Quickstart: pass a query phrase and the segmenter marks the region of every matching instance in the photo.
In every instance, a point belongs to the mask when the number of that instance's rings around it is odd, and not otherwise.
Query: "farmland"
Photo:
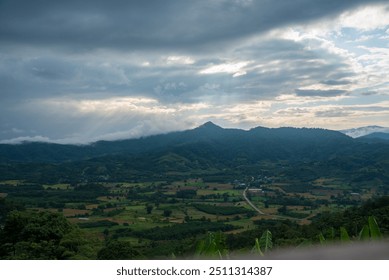
[[[227,235],[234,235],[255,229],[260,221],[275,220],[295,223],[299,225],[309,225],[314,217],[323,212],[340,212],[380,194],[373,190],[363,189],[360,193],[356,193],[335,178],[320,178],[313,181],[309,187],[303,187],[296,183],[289,183],[278,177],[257,175],[243,176],[230,182],[208,182],[200,178],[189,178],[184,180],[170,181],[114,182],[94,182],[74,184],[39,184],[22,181],[0,181],[0,194],[8,199],[19,202],[32,211],[47,211],[61,214],[72,224],[78,228],[81,234],[90,240],[91,246],[88,258],[95,258],[107,240],[126,242],[141,252],[143,256],[148,258],[190,254],[195,249],[193,244],[208,232],[222,232]],[[243,191],[247,188],[247,198],[264,213],[262,215],[256,212],[243,198]],[[171,245],[178,240],[181,246]]]

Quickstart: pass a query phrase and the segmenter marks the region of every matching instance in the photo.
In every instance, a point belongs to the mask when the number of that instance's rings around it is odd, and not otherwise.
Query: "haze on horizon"
[[[369,125],[389,126],[389,1],[362,0],[328,1],[311,0],[269,1],[264,0],[144,1],[90,1],[50,1],[0,0],[0,142],[17,142],[23,140],[68,143],[85,143],[101,140],[113,140],[187,129],[212,121],[223,127],[248,128],[259,126],[274,127],[286,126],[301,127],[318,127],[338,130]]]

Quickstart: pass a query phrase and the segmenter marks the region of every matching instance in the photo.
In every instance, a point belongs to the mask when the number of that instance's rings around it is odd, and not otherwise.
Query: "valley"
[[[61,153],[65,147],[39,145],[38,151],[31,150],[27,158],[23,153],[18,154],[19,160],[4,160],[0,165],[0,222],[3,226],[1,254],[5,258],[48,258],[47,254],[55,258],[85,259],[136,258],[191,258],[208,234],[221,234],[223,241],[221,246],[231,254],[250,251],[255,239],[260,237],[266,230],[272,231],[274,247],[297,246],[303,243],[320,243],[320,235],[334,239],[339,238],[339,227],[347,228],[349,235],[356,238],[369,216],[374,214],[384,234],[388,231],[386,219],[389,185],[389,149],[386,143],[362,143],[340,134],[329,131],[288,129],[280,132],[262,129],[249,132],[223,129],[212,124],[206,124],[193,130],[129,141],[127,149],[122,142],[104,143],[104,151],[111,150],[109,154],[84,159],[64,160],[65,154],[46,160],[41,156],[32,160],[31,155],[47,150],[54,154]],[[30,227],[29,223],[41,215],[54,215],[69,230],[60,235],[60,239],[51,245],[59,252],[56,256],[45,252],[26,253],[26,246],[45,246],[41,240],[27,239],[25,233],[12,232],[20,239],[9,240],[4,232],[18,230],[14,226],[10,227],[12,214],[18,222]],[[370,211],[361,212],[366,205],[382,198],[384,203]],[[11,146],[7,151],[18,148],[22,151],[26,146]],[[124,153],[111,152],[122,145]],[[66,149],[81,149],[84,147],[67,147]],[[85,146],[89,152],[94,147]],[[128,248],[122,253],[118,248]],[[346,218],[360,212],[356,217]]]

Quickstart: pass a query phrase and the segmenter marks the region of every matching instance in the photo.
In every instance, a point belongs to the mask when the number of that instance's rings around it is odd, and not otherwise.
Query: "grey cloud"
[[[7,139],[17,137],[38,136],[43,136],[53,138],[61,138],[71,134],[78,130],[87,131],[90,126],[88,118],[82,118],[63,108],[51,108],[38,101],[32,101],[28,100],[21,100],[16,103],[10,103],[3,107],[0,113],[0,117],[3,121],[5,119],[8,121],[0,123],[0,133],[1,139]],[[24,133],[16,133],[11,128],[12,126],[24,131]]]
[[[37,58],[32,59],[25,65],[26,71],[33,75],[44,79],[51,80],[59,80],[70,79],[75,76],[75,71],[76,65],[72,64],[73,63],[66,62],[62,59],[47,57],[43,57]]]
[[[12,54],[8,56],[4,54],[0,59],[0,79],[1,83],[2,99],[19,99],[25,97],[44,96],[62,93],[69,89],[70,85],[76,82],[74,78],[77,74],[75,69],[78,67],[77,63],[70,63],[62,54],[55,58],[49,56],[37,57],[16,57]],[[72,83],[68,83],[71,79]]]
[[[315,112],[315,116],[318,117],[346,117],[355,114],[365,113],[364,114],[372,112],[374,113],[381,112],[389,112],[389,107],[379,106],[346,106],[344,107],[340,107],[323,110],[318,110],[320,111]]]
[[[317,53],[305,50],[303,45],[292,41],[275,39],[270,39],[256,42],[246,46],[230,50],[226,55],[234,60],[251,62],[242,70],[247,71],[245,75],[233,78],[231,73],[198,74],[210,65],[216,65],[231,62],[227,59],[216,58],[206,53],[192,56],[195,62],[189,65],[172,64],[152,61],[150,67],[144,67],[139,64],[129,63],[123,53],[124,59],[120,60],[121,53],[106,51],[88,57],[67,55],[59,52],[46,56],[23,57],[18,60],[13,58],[3,59],[0,68],[0,78],[3,91],[8,92],[7,96],[11,99],[17,100],[22,97],[37,98],[71,95],[75,98],[104,98],[108,96],[144,96],[155,98],[164,103],[187,102],[199,102],[204,98],[210,101],[214,100],[218,102],[235,100],[272,99],[281,92],[288,92],[302,84],[310,84],[319,82],[324,77],[329,78],[336,76],[351,77],[356,74],[349,71],[348,66],[333,54],[321,52],[319,57]],[[159,56],[155,54],[141,53],[138,58],[140,61]],[[322,62],[322,56],[339,62],[330,64]],[[207,84],[219,84],[218,88],[211,90],[203,86]],[[109,62],[110,55],[116,57],[113,62]]]
[[[295,89],[295,93],[299,96],[313,96],[330,97],[344,95],[348,92],[344,90],[315,90],[311,89],[307,90],[299,89]]]
[[[226,96],[238,95],[241,101],[247,101],[255,99],[272,99],[280,93],[291,93],[295,87],[303,85],[308,85],[320,83],[323,78],[332,79],[342,79],[353,78],[356,74],[351,69],[350,65],[344,62],[344,59],[332,53],[322,50],[320,53],[304,49],[304,44],[288,40],[272,39],[261,40],[236,49],[227,54],[231,57],[238,58],[242,61],[251,61],[248,65],[242,69],[246,74],[235,78],[231,78],[231,74],[221,73],[209,75],[216,82],[221,85],[219,89],[220,93]],[[323,92],[317,91],[312,93],[316,95],[330,96],[346,93],[344,92],[331,91]],[[310,94],[302,91],[298,94]],[[333,61],[331,64],[325,61]]]
[[[0,142],[9,143],[19,143],[23,141],[40,141],[62,143],[88,143],[100,140],[111,140],[137,137],[161,133],[165,132],[194,126],[191,120],[191,111],[187,110],[182,112],[178,111],[174,114],[161,113],[153,112],[153,108],[149,108],[149,112],[143,112],[140,110],[119,110],[112,114],[101,114],[98,109],[93,109],[88,112],[83,112],[76,108],[72,104],[48,104],[45,102],[40,103],[37,101],[25,101],[23,104],[0,111],[0,117],[1,119],[10,114],[14,116],[6,123],[0,123]],[[155,104],[156,109],[165,107],[161,104]],[[175,106],[170,106],[165,109],[170,109],[174,110]],[[100,109],[105,108],[100,103]]]
[[[370,96],[379,94],[379,92],[375,91],[365,91],[361,93],[361,95],[368,96]]]
[[[271,40],[259,41],[255,41],[236,49],[235,52],[236,54],[240,54],[247,57],[253,57],[260,58],[268,60],[272,59],[272,60],[289,58],[293,57],[293,59],[312,59],[318,57],[313,52],[305,50],[303,45],[300,43],[288,40],[275,38]]]
[[[347,80],[323,80],[325,81],[320,81],[320,83],[327,85],[334,85],[332,86],[341,85],[346,85],[351,84],[351,81]]]
[[[288,24],[316,20],[325,16],[331,16],[358,5],[370,4],[374,1],[362,0],[347,0],[343,1],[333,0],[321,1],[317,0],[273,1],[254,1],[242,5],[240,1],[178,1],[170,0],[162,1],[156,0],[118,1],[87,0],[49,1],[8,0],[0,2],[0,41],[4,44],[16,44],[49,45],[87,51],[94,48],[106,47],[123,49],[190,48],[215,44],[219,46],[227,41],[262,32]],[[378,0],[373,2],[385,2]]]
[[[387,105],[386,107],[384,106],[350,106],[349,109],[354,111],[371,112],[389,112],[389,108]]]
[[[244,60],[255,60],[266,63],[275,60],[282,60],[282,69],[272,70],[262,73],[255,69],[249,69],[247,75],[234,80],[229,73],[206,76],[199,76],[198,71],[210,63],[218,64],[224,62],[205,53],[191,53],[192,46],[212,42],[224,44],[226,38],[240,38],[246,34],[263,31],[289,22],[300,21],[341,11],[345,8],[359,4],[364,1],[345,1],[332,7],[327,7],[328,1],[302,1],[251,1],[242,6],[241,1],[194,1],[183,3],[179,1],[130,1],[126,2],[108,1],[26,1],[2,1],[0,12],[0,42],[11,44],[37,45],[53,51],[48,56],[42,52],[38,55],[8,50],[17,58],[1,61],[4,67],[0,67],[0,77],[4,94],[10,98],[25,97],[40,97],[67,94],[75,94],[79,96],[91,94],[134,95],[144,95],[154,97],[167,102],[192,102],[208,92],[201,88],[206,83],[217,83],[222,85],[218,91],[225,95],[241,95],[242,99],[257,96],[264,98],[273,96],[277,89],[286,87],[290,80],[301,81],[300,77],[309,75],[311,82],[322,78],[337,79],[330,77],[339,73],[347,77],[351,76],[344,65],[334,64],[306,63],[305,61],[317,58],[317,54],[306,50],[302,44],[285,40],[268,40],[230,51],[229,55]],[[146,69],[120,62],[107,68],[94,60],[101,60],[102,52],[97,59],[91,55],[86,59],[72,56],[73,51],[52,50],[53,46],[74,48],[77,52],[81,50],[93,54],[93,49],[107,47],[120,48],[125,56],[127,50],[156,48],[163,47],[167,53],[172,53],[177,46],[185,46],[184,53],[195,55],[197,61],[194,65],[185,67],[174,65],[156,66]],[[183,83],[187,86],[167,89],[165,84],[179,84]],[[160,51],[152,52],[148,51],[147,55],[155,56]],[[297,14],[293,15],[293,10],[299,10]]]
[[[315,112],[315,116],[318,117],[327,118],[346,117],[351,115],[351,112],[345,110],[341,108],[338,108],[334,109],[326,110]]]
[[[69,141],[93,139],[137,136],[166,131],[170,128],[187,128],[212,115],[216,116],[231,105],[274,99],[277,95],[294,93],[300,96],[317,96],[328,97],[349,94],[341,90],[302,90],[312,85],[323,84],[329,86],[346,85],[357,76],[344,57],[323,49],[307,49],[305,43],[260,36],[251,36],[294,23],[305,23],[336,15],[347,9],[373,2],[359,0],[334,1],[305,0],[283,1],[234,1],[230,0],[196,1],[151,0],[147,1],[90,1],[0,0],[0,139],[27,137],[69,140]],[[102,100],[121,97],[146,97],[157,101],[158,106],[170,109],[176,106],[203,103],[213,107],[216,112],[184,113],[146,115],[139,112],[121,111],[106,114],[98,112],[82,114],[66,107],[51,107],[39,102],[49,99],[63,100],[68,99],[78,103],[84,100]],[[217,73],[201,74],[202,70],[214,65],[231,64],[242,61],[248,62],[242,69],[243,76],[233,77],[234,73],[223,71]],[[169,56],[189,57],[194,60],[187,64],[168,60]],[[238,112],[235,117],[245,120],[245,115]]]
[[[309,109],[305,108],[286,108],[288,109],[278,110],[276,113],[276,114],[286,116],[302,116],[308,113],[309,113]]]

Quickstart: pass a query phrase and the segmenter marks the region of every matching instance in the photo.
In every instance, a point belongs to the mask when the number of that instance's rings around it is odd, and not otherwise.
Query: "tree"
[[[276,210],[279,212],[277,213],[284,214],[287,212],[287,207],[284,205],[282,206]]]
[[[172,210],[168,209],[165,209],[163,213],[164,216],[166,217],[170,217],[171,213],[172,215]]]
[[[152,210],[153,210],[153,206],[149,204],[147,205],[146,206],[146,210],[147,214],[151,214]]]
[[[64,248],[60,244],[63,237],[75,229],[66,219],[62,214],[49,212],[31,212],[11,211],[7,217],[2,231],[0,237],[1,257],[7,259],[61,259]]]
[[[103,260],[118,260],[133,259],[137,259],[142,258],[140,254],[137,250],[132,247],[131,243],[127,241],[111,240],[98,252],[98,259]]]

